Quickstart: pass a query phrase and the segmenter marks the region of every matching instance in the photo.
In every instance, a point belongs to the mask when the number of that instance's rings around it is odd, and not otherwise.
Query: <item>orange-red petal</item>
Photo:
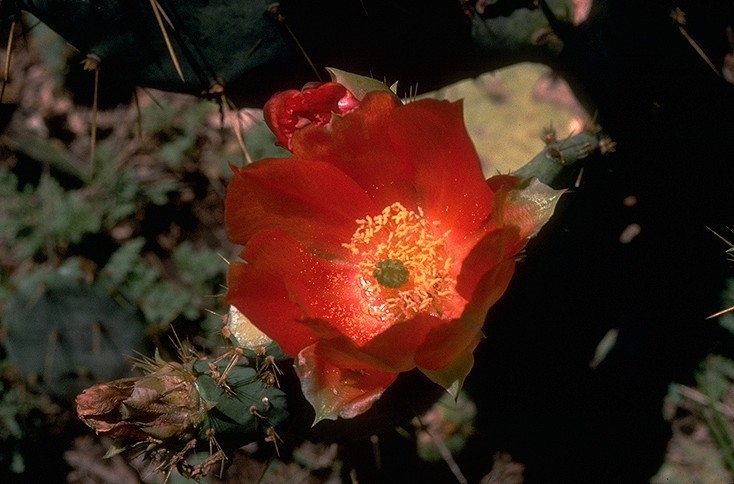
[[[308,247],[323,252],[334,254],[346,254],[341,244],[349,240],[355,229],[355,220],[378,210],[369,197],[351,178],[330,163],[317,161],[309,162],[285,158],[263,160],[242,168],[237,168],[229,185],[225,209],[226,223],[230,240],[244,246],[257,231],[279,229],[285,231]]]
[[[356,367],[348,368],[335,364],[320,354],[317,346],[313,345],[305,348],[299,353],[295,361],[295,368],[300,380],[303,393],[315,409],[316,415],[314,424],[323,419],[351,418],[367,411],[397,377],[397,373],[384,372],[372,368]]]
[[[485,236],[464,261],[457,283],[457,291],[469,301],[460,317],[434,329],[426,338],[424,343],[417,351],[415,360],[418,367],[429,369],[438,369],[450,365],[457,355],[468,350],[473,350],[489,309],[505,291],[514,272],[514,253],[506,253],[506,247],[516,245],[516,229],[506,231],[495,231]]]
[[[415,169],[411,161],[397,156],[388,134],[387,122],[392,111],[402,108],[398,101],[388,92],[377,92],[366,95],[359,108],[343,117],[334,117],[328,126],[308,126],[296,132],[292,140],[294,155],[302,159],[323,160],[332,163],[356,182],[381,208],[397,202],[411,208],[416,206],[416,198],[414,186]]]
[[[424,100],[403,105],[389,92],[368,93],[354,110],[343,116],[330,114],[337,89],[333,86],[316,92],[318,102],[301,117],[294,102],[308,101],[302,94],[290,92],[274,102],[269,117],[285,113],[297,114],[276,119],[295,156],[289,159],[269,159],[236,171],[228,193],[226,218],[231,240],[246,246],[242,254],[245,263],[231,265],[229,302],[247,315],[264,333],[279,342],[287,354],[294,356],[303,391],[316,410],[316,420],[352,417],[367,410],[399,373],[417,367],[430,378],[456,394],[473,364],[472,353],[482,336],[481,329],[488,311],[506,289],[514,272],[515,258],[527,241],[549,218],[561,193],[536,182],[525,184],[513,176],[501,176],[485,181],[477,154],[465,128],[461,103]],[[436,223],[452,263],[445,270],[456,279],[455,295],[440,307],[442,314],[421,313],[399,322],[378,319],[368,312],[357,280],[359,255],[345,249],[358,227],[357,220],[376,215],[396,202]]]
[[[422,206],[430,219],[440,221],[443,229],[452,229],[448,241],[462,241],[467,235],[479,230],[489,220],[493,204],[493,193],[484,180],[478,155],[464,125],[462,106],[460,102],[452,103],[427,99],[411,103],[393,111],[390,118],[389,133],[398,157],[410,161],[415,167],[414,183]]]
[[[314,256],[307,252],[303,246],[283,231],[266,231],[257,233],[252,237],[242,253],[245,263],[232,263],[229,269],[227,302],[245,314],[262,331],[277,342],[286,354],[294,356],[302,349],[316,340],[309,328],[299,323],[302,313],[292,300],[290,289],[287,283],[288,275],[292,273],[308,273],[313,263]]]
[[[416,351],[424,342],[426,337],[433,329],[442,325],[445,321],[439,318],[425,314],[419,314],[412,318],[393,325],[373,338],[362,346],[358,346],[352,342],[339,337],[333,338],[325,338],[319,341],[322,354],[326,355],[331,361],[348,366],[359,362],[372,367],[392,372],[401,372],[416,368],[415,357]]]
[[[436,369],[419,368],[421,372],[428,376],[431,380],[445,388],[454,398],[457,398],[465,380],[474,365],[474,359],[473,352],[477,345],[481,339],[481,335],[477,335],[473,343],[455,356],[455,357],[450,363],[443,367]]]

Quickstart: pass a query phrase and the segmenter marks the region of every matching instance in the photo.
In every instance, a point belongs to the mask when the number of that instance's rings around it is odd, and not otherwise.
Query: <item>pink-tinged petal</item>
[[[346,368],[335,365],[321,355],[317,349],[316,344],[305,348],[299,353],[295,361],[295,368],[301,383],[301,387],[305,396],[314,408],[316,413],[314,424],[324,419],[335,420],[339,417],[344,418],[352,418],[367,411],[397,377],[396,373],[384,372],[370,368]]]
[[[388,136],[386,122],[391,112],[402,107],[391,93],[381,92],[368,93],[358,109],[343,117],[335,117],[328,126],[308,126],[295,133],[292,141],[294,154],[302,159],[322,160],[329,161],[355,181],[375,200],[376,205],[383,207],[398,201],[407,207],[415,207],[416,203],[414,184],[415,170],[411,160],[404,159],[396,155],[392,142]]]
[[[393,364],[394,358],[382,358],[379,356],[374,356],[364,351],[364,348],[358,346],[352,341],[342,335],[338,335],[332,338],[321,338],[316,344],[317,349],[320,356],[326,359],[332,364],[344,368],[368,368],[389,373],[397,373],[411,369],[415,367],[411,359],[411,363],[402,366]]]
[[[427,377],[444,388],[456,399],[461,389],[466,378],[473,367],[474,363],[473,352],[479,342],[482,338],[479,335],[472,344],[459,353],[453,361],[444,367],[436,369],[419,368]]]
[[[424,342],[428,334],[435,328],[443,324],[443,319],[427,314],[417,314],[408,320],[395,324],[386,331],[375,338],[364,348],[364,352],[381,361],[389,362],[392,367],[402,371],[406,371],[415,367],[415,354],[417,350]]]
[[[502,185],[497,192],[497,198],[495,205],[494,219],[499,226],[516,226],[519,230],[520,239],[534,236],[546,222],[550,219],[561,196],[566,190],[555,190],[534,178],[527,183],[521,186],[511,182]],[[492,184],[492,178],[487,182]]]
[[[329,163],[286,159],[266,159],[242,168],[236,168],[228,189],[225,207],[225,218],[230,240],[244,246],[252,236],[259,231],[278,229],[285,231],[311,249],[332,254],[345,253],[341,243],[349,240],[355,228],[355,220],[377,210],[368,195],[348,176]]]
[[[284,352],[290,356],[295,356],[300,350],[314,342],[315,338],[310,329],[299,322],[303,315],[299,308],[293,303],[290,291],[286,283],[287,275],[293,273],[308,273],[313,263],[314,256],[309,253],[299,243],[283,231],[258,232],[252,237],[242,253],[245,263],[232,263],[229,270],[227,302],[246,315],[257,327],[280,345]]]
[[[429,219],[441,221],[441,227],[453,229],[448,240],[459,241],[469,234],[480,229],[488,220],[492,210],[493,194],[484,180],[479,159],[473,144],[466,131],[461,103],[431,100],[421,100],[407,105],[391,112],[389,133],[399,157],[410,161],[416,168],[415,183],[423,207]]]

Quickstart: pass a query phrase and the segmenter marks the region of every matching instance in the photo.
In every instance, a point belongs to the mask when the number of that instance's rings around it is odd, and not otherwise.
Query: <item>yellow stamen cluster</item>
[[[348,244],[342,244],[358,259],[359,275],[356,281],[363,293],[362,306],[364,311],[387,325],[403,321],[423,312],[441,317],[443,313],[442,307],[454,294],[456,279],[450,275],[452,260],[446,253],[445,238],[448,233],[441,233],[437,222],[429,222],[419,207],[417,213],[396,202],[384,209],[381,214],[356,221],[358,227]],[[400,273],[399,284],[390,283],[381,277],[385,266],[398,267],[403,266],[408,271],[407,279]]]

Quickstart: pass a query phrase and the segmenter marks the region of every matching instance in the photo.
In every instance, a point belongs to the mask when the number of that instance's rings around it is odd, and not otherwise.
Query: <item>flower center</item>
[[[361,304],[364,311],[387,325],[403,321],[423,312],[440,317],[444,314],[444,307],[454,294],[456,280],[451,275],[452,260],[446,252],[445,241],[446,233],[439,232],[439,222],[429,222],[419,207],[417,213],[396,202],[385,208],[379,215],[355,221],[358,226],[349,243],[343,245],[356,257],[359,270],[357,281],[362,293]]]
[[[388,259],[377,262],[373,275],[379,284],[386,287],[396,289],[404,285],[408,282],[410,273],[408,269],[400,260],[394,259]]]

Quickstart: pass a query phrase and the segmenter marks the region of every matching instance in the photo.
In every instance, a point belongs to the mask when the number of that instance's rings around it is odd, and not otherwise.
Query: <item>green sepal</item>
[[[116,439],[110,446],[104,455],[102,459],[107,459],[115,456],[125,451],[128,447],[122,440]]]
[[[472,368],[474,363],[474,359],[472,349],[468,350],[458,355],[450,364],[443,368],[435,369],[419,368],[421,372],[433,381],[445,388],[452,398],[457,399],[466,377]]]
[[[228,339],[233,345],[243,350],[245,356],[249,359],[263,358],[263,356],[271,356],[278,362],[289,358],[282,350],[278,344],[266,335],[249,320],[246,316],[233,306],[230,306],[225,327],[229,331],[230,335]]]
[[[361,101],[367,93],[374,91],[382,91],[389,92],[394,95],[395,93],[386,84],[375,79],[347,72],[334,68],[328,67],[325,69],[329,72],[332,81],[339,83],[348,89],[355,97]]]

